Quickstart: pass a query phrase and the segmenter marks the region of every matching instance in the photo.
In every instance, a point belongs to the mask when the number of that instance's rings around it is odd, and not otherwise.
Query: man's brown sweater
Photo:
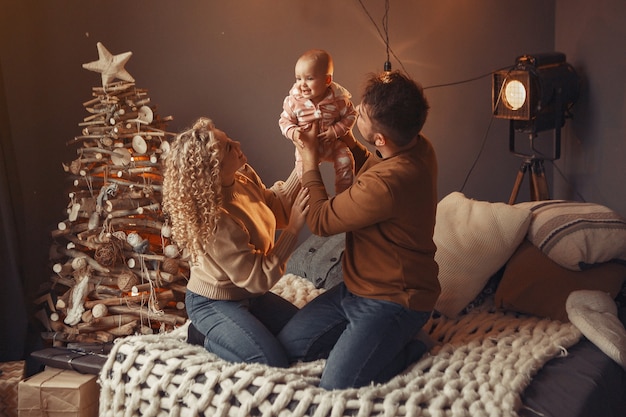
[[[433,238],[437,201],[437,165],[435,152],[429,140],[421,135],[414,146],[385,159],[378,158],[357,141],[353,149],[357,172],[355,183],[347,190],[329,200],[319,170],[311,170],[303,173],[302,186],[309,188],[311,209],[306,221],[313,233],[323,236],[346,232],[346,246],[342,263],[345,284],[352,293],[364,297],[392,301],[414,310],[429,311],[433,309],[440,292],[438,277],[438,266],[434,259],[436,248]]]

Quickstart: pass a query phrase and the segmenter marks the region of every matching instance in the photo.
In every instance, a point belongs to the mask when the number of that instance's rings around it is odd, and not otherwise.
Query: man
[[[310,197],[307,224],[313,233],[324,236],[346,232],[346,245],[342,262],[344,282],[319,296],[298,312],[279,334],[279,339],[286,349],[291,361],[306,361],[328,358],[319,385],[326,389],[340,389],[384,382],[402,371],[426,352],[426,346],[415,337],[429,318],[440,291],[433,238],[437,200],[436,182],[437,166],[435,153],[431,143],[420,133],[428,112],[429,106],[420,86],[398,71],[370,77],[365,88],[362,101],[358,108],[357,126],[365,141],[377,149],[374,155],[350,134],[342,138],[354,154],[357,172],[354,185],[329,200],[320,172],[316,128],[301,134],[298,143],[303,161],[302,186],[309,189]]]

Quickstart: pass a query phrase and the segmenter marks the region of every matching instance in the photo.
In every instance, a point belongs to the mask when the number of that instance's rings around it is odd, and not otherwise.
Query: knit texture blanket
[[[517,416],[522,407],[521,394],[538,370],[550,359],[567,354],[567,349],[581,338],[580,332],[571,324],[484,308],[472,311],[456,319],[433,317],[424,328],[437,343],[431,351],[401,374],[386,383],[354,389],[327,391],[318,387],[325,360],[297,364],[285,370],[257,364],[229,363],[199,347],[185,343],[187,325],[165,334],[133,336],[117,340],[100,375],[100,416],[306,416],[319,417],[360,416]],[[296,276],[285,276],[274,291],[301,305],[317,294],[309,282]]]

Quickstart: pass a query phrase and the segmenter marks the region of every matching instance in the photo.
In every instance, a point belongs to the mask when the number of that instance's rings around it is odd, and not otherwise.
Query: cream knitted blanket
[[[311,416],[318,417],[361,416],[517,416],[522,406],[521,394],[536,372],[550,359],[567,353],[567,349],[580,339],[581,333],[571,324],[485,309],[471,312],[454,320],[441,317],[431,319],[425,329],[438,344],[429,353],[403,373],[385,384],[337,391],[326,391],[317,387],[324,364],[323,360],[295,365],[288,369],[279,369],[256,364],[235,364],[224,361],[200,347],[186,344],[186,326],[162,335],[133,336],[117,340],[101,373],[100,416]],[[316,294],[307,281],[287,275],[275,290],[300,305]]]

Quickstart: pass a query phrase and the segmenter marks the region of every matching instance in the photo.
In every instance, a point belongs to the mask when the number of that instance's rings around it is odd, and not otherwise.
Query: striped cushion
[[[582,270],[591,265],[603,262],[620,259],[626,261],[626,220],[613,210],[598,204],[559,200],[517,203],[518,207],[529,209],[533,212],[527,238],[544,253],[554,261],[564,267],[573,270]]]

